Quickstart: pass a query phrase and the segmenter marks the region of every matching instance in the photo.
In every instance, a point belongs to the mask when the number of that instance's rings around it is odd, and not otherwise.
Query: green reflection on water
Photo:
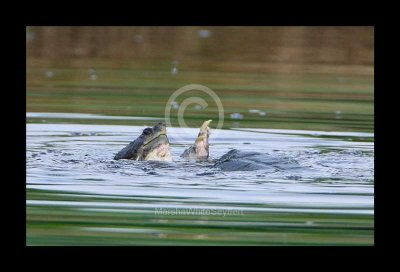
[[[300,129],[340,131],[373,131],[374,73],[374,27],[211,27],[111,27],[36,27],[27,27],[27,112],[60,112],[93,113],[109,115],[164,117],[165,104],[172,93],[179,88],[188,84],[202,84],[212,89],[220,98],[225,110],[224,128],[244,127]],[[190,126],[197,126],[205,119],[215,119],[218,115],[216,103],[203,95],[209,106],[202,111],[189,106],[185,112],[185,121]],[[230,119],[231,113],[240,113],[245,117],[241,120]],[[172,110],[172,124],[177,125],[177,110]],[[252,114],[248,111],[253,109],[264,111],[265,115]],[[200,94],[193,92],[179,98],[179,104],[187,96]]]
[[[202,79],[200,83],[213,89],[219,97],[224,108],[225,116],[224,128],[237,127],[280,128],[295,129],[355,131],[373,131],[374,120],[373,111],[373,88],[370,78],[350,78],[344,86],[338,86],[332,83],[332,79],[324,77],[326,81],[315,83],[316,76],[303,76],[300,82],[297,78],[281,77],[269,80],[270,84],[258,85],[269,76],[259,75],[259,83],[254,83],[255,74],[250,77],[238,75],[242,77],[241,82],[232,87],[229,77],[220,72],[217,79],[210,80],[198,72],[197,77]],[[196,81],[189,75],[184,74],[178,79],[170,78],[169,72],[157,72],[149,71],[145,80],[135,78],[133,70],[130,78],[119,78],[116,72],[109,74],[104,70],[105,77],[101,78],[101,72],[96,82],[85,78],[87,72],[80,69],[56,69],[54,78],[48,79],[43,78],[44,70],[32,71],[28,78],[27,101],[27,112],[63,112],[92,113],[108,115],[164,117],[166,104],[169,98],[175,90],[185,85]],[[191,91],[178,98],[178,103],[191,96],[200,96],[207,101],[208,107],[202,110],[196,109],[193,105],[188,107],[184,114],[185,122],[190,126],[198,126],[205,119],[216,119],[218,115],[218,109],[216,103],[210,98],[199,92]],[[171,111],[172,125],[178,125],[177,118],[178,109]],[[231,113],[240,113],[244,116],[242,120],[231,119]],[[263,111],[267,114],[263,116],[248,111],[253,109]],[[132,122],[125,121],[118,124],[132,124]]]
[[[91,201],[113,203],[146,203],[143,199],[111,197],[106,199],[101,196],[90,196],[71,193],[69,194],[27,189],[27,200],[46,200],[51,201],[55,204],[59,201],[67,201],[73,203],[78,201],[87,203],[82,207],[69,207],[65,205],[48,206],[44,205],[27,205],[27,245],[34,245],[373,245],[373,215],[330,214],[326,213],[296,213],[274,212],[244,211],[240,214],[214,215],[185,214],[181,213],[161,214],[150,208],[136,208],[132,207],[123,209],[103,208],[94,208],[89,205]],[[165,203],[164,199],[160,198],[160,203]]]

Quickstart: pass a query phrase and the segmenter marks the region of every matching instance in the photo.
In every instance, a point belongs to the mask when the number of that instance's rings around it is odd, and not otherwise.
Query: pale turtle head
[[[204,122],[200,128],[200,130],[193,146],[184,151],[183,155],[181,156],[188,159],[192,159],[201,160],[208,159],[209,155],[209,144],[208,140],[210,132],[209,131],[209,125],[212,121],[213,120],[209,120]]]
[[[199,146],[199,147],[204,146],[204,148],[206,144],[207,151],[208,149],[208,140],[210,132],[209,131],[209,127],[208,125],[213,121],[211,120],[207,120],[209,121],[205,121],[201,127],[197,138],[195,142],[196,147]],[[207,156],[208,158],[208,155]]]

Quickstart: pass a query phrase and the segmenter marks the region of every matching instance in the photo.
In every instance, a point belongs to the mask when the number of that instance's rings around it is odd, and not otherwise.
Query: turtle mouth
[[[169,143],[168,138],[165,132],[161,132],[163,133],[159,133],[156,137],[154,137],[151,139],[143,143],[143,147],[147,147],[146,146],[155,144],[155,141],[158,140],[162,140],[160,141],[165,142],[165,139],[167,143],[168,141]]]
[[[156,137],[146,142],[143,146],[143,151],[144,159],[147,160],[161,160],[168,161],[172,160],[172,159],[169,148],[170,148],[168,139],[166,134],[162,133]]]
[[[140,136],[115,155],[115,160],[122,159],[147,160],[158,160],[171,161],[172,159],[169,148],[170,147],[165,124],[163,123],[159,123],[152,128],[150,127],[145,128]]]
[[[158,160],[171,161],[172,159],[169,148],[170,148],[169,141],[166,129],[165,124],[159,123],[151,129],[143,133],[148,136],[144,141],[140,148],[142,156],[142,159],[147,160]]]

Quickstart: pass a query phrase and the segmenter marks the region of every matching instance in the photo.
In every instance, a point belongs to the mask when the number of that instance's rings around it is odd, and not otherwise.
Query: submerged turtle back
[[[224,171],[243,171],[264,170],[268,170],[273,171],[289,169],[297,168],[301,167],[297,161],[293,159],[284,157],[277,157],[272,155],[255,152],[240,151],[235,149],[233,149],[218,159],[214,166],[219,168]]]

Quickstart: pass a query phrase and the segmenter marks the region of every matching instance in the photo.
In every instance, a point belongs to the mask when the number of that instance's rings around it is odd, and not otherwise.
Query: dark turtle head
[[[144,129],[141,136],[139,137],[142,137],[144,141],[143,145],[147,145],[147,144],[163,135],[166,136],[166,125],[163,123],[159,123],[153,127],[148,127]]]
[[[142,160],[171,160],[170,148],[166,130],[166,125],[163,123],[159,123],[151,128],[149,127],[143,130],[141,137],[143,138],[143,143],[139,148],[138,152]]]
[[[172,159],[170,152],[170,148],[166,130],[166,125],[163,123],[159,123],[153,127],[149,127],[144,129],[142,133],[136,140],[132,142],[118,153],[115,157],[115,159],[122,159],[145,160],[156,160],[171,161]]]

